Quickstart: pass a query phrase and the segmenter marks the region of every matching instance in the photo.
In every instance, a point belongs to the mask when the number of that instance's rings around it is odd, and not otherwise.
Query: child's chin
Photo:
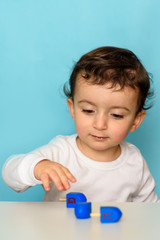
[[[102,146],[102,144],[98,144],[100,143],[92,145],[92,149],[96,151],[107,151],[108,149],[108,147],[106,146]]]

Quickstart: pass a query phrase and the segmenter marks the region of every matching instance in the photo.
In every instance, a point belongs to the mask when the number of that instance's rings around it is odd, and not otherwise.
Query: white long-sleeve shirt
[[[68,168],[77,180],[76,183],[71,183],[71,188],[67,191],[59,192],[52,182],[51,186],[51,190],[44,195],[44,201],[56,201],[61,197],[65,197],[66,193],[71,192],[81,192],[85,194],[88,201],[123,202],[158,202],[158,197],[154,191],[155,183],[146,163],[139,150],[132,144],[125,142],[121,143],[121,155],[115,160],[111,162],[103,162],[95,161],[85,156],[77,147],[76,140],[77,134],[69,136],[58,136],[51,141],[50,143],[35,150],[27,154],[15,155],[9,158],[3,166],[2,177],[7,185],[16,191],[22,192],[31,186],[43,183],[34,177],[34,167],[40,160],[47,159],[59,163]]]

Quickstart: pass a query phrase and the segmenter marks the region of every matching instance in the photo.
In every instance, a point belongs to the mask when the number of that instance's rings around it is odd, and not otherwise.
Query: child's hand
[[[76,181],[75,177],[71,174],[69,170],[62,165],[58,163],[53,162],[49,160],[43,160],[36,164],[36,165],[34,169],[34,174],[36,179],[41,180],[45,191],[49,191],[50,189],[50,182],[53,182],[56,186],[59,191],[61,191],[69,189],[70,187],[69,181],[74,182],[72,183],[76,182]]]

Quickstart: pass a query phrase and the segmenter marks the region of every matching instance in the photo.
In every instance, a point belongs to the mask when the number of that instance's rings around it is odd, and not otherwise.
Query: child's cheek
[[[118,128],[115,132],[115,137],[118,142],[121,142],[127,137],[128,133],[128,129],[123,127]]]
[[[76,130],[79,135],[79,133],[84,134],[82,133],[86,131],[86,128],[88,128],[87,122],[82,119],[76,119],[75,124]]]

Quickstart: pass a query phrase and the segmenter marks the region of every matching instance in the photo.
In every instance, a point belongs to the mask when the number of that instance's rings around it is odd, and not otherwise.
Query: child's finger
[[[66,175],[62,175],[61,178],[62,183],[65,189],[66,190],[70,188],[70,184],[68,179]]]
[[[51,181],[55,184],[56,188],[60,191],[66,190],[64,186],[60,176],[58,175],[60,174],[56,172],[58,171],[52,171],[49,173],[49,177]]]
[[[73,175],[72,175],[68,169],[62,166],[61,167],[56,169],[56,171],[65,189],[66,190],[70,188],[69,180],[73,182],[77,181],[76,180]]]
[[[48,174],[44,173],[41,175],[41,179],[43,186],[45,190],[45,191],[49,191],[50,189],[49,177]]]
[[[65,173],[65,174],[70,181],[74,183],[75,181],[76,183],[76,179],[68,169],[64,167],[63,170]]]

